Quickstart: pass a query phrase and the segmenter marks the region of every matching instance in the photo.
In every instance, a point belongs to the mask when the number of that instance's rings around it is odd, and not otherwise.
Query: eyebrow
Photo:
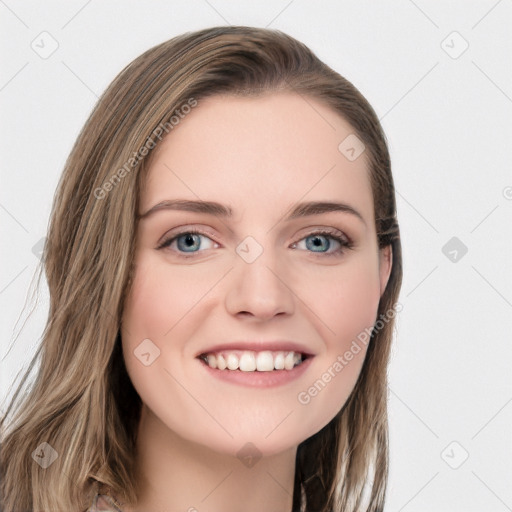
[[[228,218],[233,216],[233,211],[230,207],[217,202],[198,200],[185,200],[177,199],[175,200],[165,200],[160,202],[152,207],[144,213],[138,216],[139,219],[144,219],[158,211],[165,210],[172,210],[185,211],[212,215],[224,218]],[[366,222],[361,213],[351,206],[344,203],[326,201],[301,202],[293,207],[284,220],[289,221],[304,217],[334,212],[339,212],[351,214],[359,219],[366,225]]]

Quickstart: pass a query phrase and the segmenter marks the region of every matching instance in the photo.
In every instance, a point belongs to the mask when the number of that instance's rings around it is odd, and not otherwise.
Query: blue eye
[[[319,256],[339,256],[345,252],[344,249],[352,249],[353,243],[348,239],[328,231],[320,231],[311,233],[297,242],[293,243],[291,247],[294,249],[298,248],[304,250],[304,249]],[[164,240],[156,249],[169,248],[185,258],[191,257],[205,249],[215,248],[218,244],[200,230],[190,229]]]
[[[205,249],[212,248],[213,244],[216,244],[211,239],[199,231],[193,230],[188,230],[188,231],[181,233],[163,241],[158,247],[158,249],[166,247],[172,247],[176,241],[176,251],[186,253],[198,253],[200,248]],[[209,247],[203,247],[202,240],[203,239],[210,241]]]
[[[311,235],[306,238],[306,247],[311,250],[315,252],[327,252],[332,244],[332,238],[321,235]]]
[[[342,248],[351,248],[352,246],[351,242],[341,237],[328,232],[316,232],[308,235],[293,245],[297,247],[305,241],[305,248],[310,251],[317,254],[330,256],[339,254],[343,252]]]
[[[186,252],[193,252],[200,247],[201,243],[201,239],[199,235],[192,233],[181,235],[176,238],[177,244],[179,250],[183,250]]]

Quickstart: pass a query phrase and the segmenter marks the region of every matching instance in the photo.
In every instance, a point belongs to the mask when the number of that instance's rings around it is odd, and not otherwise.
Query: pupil
[[[196,248],[199,243],[199,240],[198,235],[192,233],[188,233],[188,234],[181,235],[178,242],[178,246],[182,250],[186,250]]]
[[[316,236],[311,236],[310,238],[310,242],[309,247],[314,249],[323,247],[325,249],[327,248],[326,245],[329,242],[324,238],[326,237]]]

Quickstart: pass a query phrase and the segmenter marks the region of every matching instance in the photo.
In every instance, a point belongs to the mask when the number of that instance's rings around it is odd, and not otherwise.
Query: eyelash
[[[353,248],[354,246],[353,242],[347,237],[343,237],[327,229],[323,229],[309,233],[296,242],[291,245],[295,245],[306,238],[313,236],[324,236],[337,242],[341,245],[336,251],[328,253],[317,253],[309,251],[313,255],[321,257],[339,257],[345,254],[345,251]],[[157,250],[163,249],[170,246],[173,242],[181,236],[189,234],[195,234],[204,236],[210,239],[216,243],[212,238],[212,235],[199,229],[192,228],[173,234],[171,238],[166,238],[157,246]],[[186,255],[177,251],[180,257],[185,259],[194,258],[197,252]]]

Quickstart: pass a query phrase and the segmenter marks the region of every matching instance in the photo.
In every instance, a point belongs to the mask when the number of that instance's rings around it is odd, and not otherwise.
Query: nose
[[[293,283],[291,277],[276,260],[269,250],[264,250],[262,254],[250,264],[237,256],[235,260],[235,267],[231,273],[230,282],[225,301],[225,306],[230,315],[251,318],[255,320],[267,321],[278,315],[287,316],[294,313],[295,305],[295,297],[291,287]]]

